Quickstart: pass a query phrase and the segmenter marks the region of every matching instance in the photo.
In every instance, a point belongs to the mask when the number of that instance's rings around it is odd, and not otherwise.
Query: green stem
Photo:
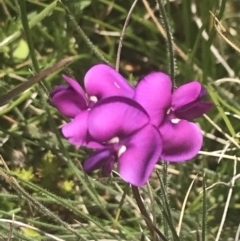
[[[173,86],[175,87],[175,73],[176,65],[174,49],[173,44],[173,37],[171,32],[170,25],[168,19],[167,14],[165,10],[164,5],[162,0],[156,0],[156,1],[159,6],[160,13],[163,26],[165,29],[167,40],[168,54],[170,63],[169,66],[169,70],[171,78],[173,82]]]
[[[27,15],[26,5],[26,1],[24,0],[19,0],[19,5],[21,14],[21,18],[23,27],[28,45],[30,53],[30,55],[32,63],[35,73],[39,73],[40,71],[40,70],[36,56],[35,51],[34,44],[32,39],[32,35],[31,34],[29,25]],[[40,82],[40,85],[47,95],[49,95],[47,88],[45,87],[43,83]]]
[[[206,239],[206,235],[207,219],[207,203],[206,194],[206,190],[205,175],[203,177],[203,195],[202,210],[202,241],[205,241]]]
[[[80,35],[84,41],[87,45],[100,60],[108,64],[109,64],[109,61],[103,56],[99,50],[92,42],[88,37],[83,30],[78,24],[75,20],[68,7],[66,6],[60,1],[61,4],[65,10],[70,20],[74,25],[76,27],[77,31]]]
[[[21,18],[23,27],[27,41],[29,47],[30,53],[31,58],[32,62],[35,72],[39,72],[40,71],[37,60],[35,53],[34,45],[32,39],[31,33],[30,32],[30,28],[28,22],[26,7],[26,3],[25,0],[20,0],[19,3],[21,14]]]

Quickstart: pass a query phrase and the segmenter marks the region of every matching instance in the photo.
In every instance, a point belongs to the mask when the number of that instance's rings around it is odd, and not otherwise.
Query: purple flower
[[[157,162],[162,150],[162,141],[161,136],[157,128],[150,123],[150,118],[144,109],[135,101],[125,97],[110,97],[100,101],[89,111],[88,120],[88,130],[92,139],[99,144],[97,151],[88,158],[84,163],[83,168],[87,172],[102,168],[104,174],[109,174],[112,170],[115,162],[118,161],[119,173],[123,180],[137,186],[141,186],[145,184],[151,174],[154,167]]]
[[[86,74],[84,78],[84,82],[86,93],[77,82],[73,79],[64,75],[64,79],[67,81],[68,85],[59,86],[51,92],[51,102],[64,116],[72,118],[71,122],[64,125],[62,129],[63,135],[73,144],[79,146],[83,145],[97,150],[84,162],[83,167],[86,172],[90,172],[101,168],[104,174],[108,174],[113,170],[115,162],[118,164],[119,174],[125,181],[137,186],[141,186],[146,183],[155,165],[160,157],[166,161],[178,162],[190,159],[196,155],[202,146],[203,137],[200,128],[191,121],[195,118],[200,117],[212,107],[212,102],[201,101],[208,91],[197,81],[193,81],[183,85],[172,92],[172,83],[169,76],[160,72],[156,72],[148,75],[133,89],[121,75],[112,68],[102,63],[91,68]]]
[[[50,94],[50,100],[53,106],[55,106],[61,113],[67,117],[74,118],[71,122],[63,126],[62,131],[63,134],[71,143],[79,146],[84,145],[88,142],[87,127],[87,120],[89,111],[94,105],[98,101],[104,98],[111,96],[123,96],[133,98],[134,94],[134,90],[119,73],[109,66],[103,64],[99,64],[92,67],[86,74],[84,78],[84,83],[86,91],[86,95],[82,88],[77,81],[63,74],[63,78],[67,81],[68,85],[64,85],[56,87]]]
[[[142,80],[139,83],[136,88],[135,100],[147,111],[151,119],[152,124],[158,127],[162,136],[163,144],[163,150],[161,156],[164,160],[172,162],[178,162],[187,160],[193,158],[199,151],[202,145],[203,137],[200,128],[195,124],[189,121],[201,116],[209,110],[212,106],[212,102],[201,101],[207,91],[199,82],[195,81],[190,82],[179,87],[172,93],[172,83],[169,76],[160,72],[156,72],[148,75]]]

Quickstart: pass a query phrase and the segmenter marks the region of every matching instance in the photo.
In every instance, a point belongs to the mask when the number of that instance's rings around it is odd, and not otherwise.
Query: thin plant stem
[[[206,235],[207,229],[206,231],[207,221],[207,205],[206,188],[205,175],[204,173],[203,182],[203,193],[202,210],[202,231],[201,235],[202,235],[201,241],[205,241],[206,239]]]
[[[155,206],[155,202],[152,191],[151,186],[149,182],[147,182],[147,188],[149,195],[149,196],[151,203],[151,207],[152,217],[153,225],[156,226],[157,226],[156,223],[156,213]],[[156,240],[157,238],[155,231],[153,235],[153,240]]]
[[[33,42],[31,32],[30,34],[30,29],[27,16],[26,3],[26,1],[24,0],[20,0],[19,3],[19,5],[21,13],[21,18],[23,27],[26,37],[30,53],[30,55],[35,73],[39,73],[40,71],[40,70],[36,56]],[[40,82],[40,85],[47,94],[48,96],[48,90],[44,85],[44,84]]]
[[[173,37],[171,32],[170,25],[168,19],[167,14],[165,10],[163,1],[161,0],[156,0],[157,5],[158,3],[160,13],[161,15],[162,24],[165,30],[166,39],[169,61],[169,71],[173,84],[173,88],[177,87],[176,86],[175,79],[175,73],[176,65],[174,48]],[[168,164],[167,162],[163,162],[163,182],[164,188],[163,192],[166,192],[166,199],[168,202],[168,185],[167,181],[168,177]],[[164,224],[165,235],[168,237],[168,225],[165,221]]]
[[[123,42],[127,27],[131,17],[133,11],[138,1],[139,0],[135,0],[132,5],[129,11],[125,20],[123,28],[119,39],[119,43],[117,53],[116,62],[116,66],[115,68],[118,72],[119,70],[120,61],[122,46],[123,46]]]
[[[123,193],[122,197],[119,204],[119,208],[118,208],[116,216],[113,224],[113,228],[115,229],[117,225],[118,219],[119,219],[122,208],[123,205],[127,195],[129,191],[130,186],[128,185],[126,185],[126,186]]]
[[[10,241],[12,238],[13,233],[13,229],[15,221],[15,216],[13,213],[12,218],[13,219],[8,221],[12,221],[10,224],[10,229],[8,235],[7,241]]]
[[[159,6],[160,13],[163,26],[165,29],[167,46],[169,59],[169,70],[171,78],[173,82],[173,87],[176,87],[175,80],[175,71],[176,67],[175,54],[173,44],[173,37],[171,32],[170,25],[168,19],[167,14],[165,10],[163,1],[161,0],[156,0],[156,1]]]
[[[164,161],[162,161],[162,167],[163,165],[162,173],[162,177],[161,179],[160,174],[158,175],[159,179],[160,182],[162,187],[161,188],[162,192],[160,193],[162,193],[161,197],[162,195],[164,202],[164,208],[167,208],[168,206],[168,185],[167,181],[168,175],[168,163]],[[163,217],[164,234],[168,237],[168,225],[167,220]],[[171,215],[170,210],[169,210],[168,214]]]
[[[144,218],[145,221],[152,235],[153,235],[153,232],[155,232],[159,235],[160,239],[160,241],[168,241],[165,236],[161,233],[161,231],[156,228],[152,223],[151,219],[143,203],[141,196],[139,192],[139,190],[136,186],[132,186],[132,191],[135,199],[137,203],[139,209]]]
[[[234,241],[239,241],[240,233],[240,224],[239,224],[236,234]]]
[[[23,28],[24,29],[27,41],[30,52],[30,54],[33,66],[35,70],[35,72],[39,72],[40,70],[39,68],[37,59],[35,53],[34,45],[32,40],[32,36],[31,35],[29,26],[27,17],[26,4],[25,0],[20,0],[19,3],[20,8],[21,12],[21,16]]]
[[[229,207],[230,201],[232,196],[233,188],[234,185],[236,180],[237,166],[237,160],[234,161],[233,173],[233,177],[231,181],[229,190],[226,202],[223,213],[221,221],[215,241],[219,241],[222,231],[226,218],[228,209]]]
[[[80,238],[83,238],[78,232],[70,227],[70,225],[63,221],[56,215],[50,211],[44,206],[29,195],[19,184],[16,180],[16,179],[7,175],[2,171],[0,169],[0,174],[15,190],[31,204],[39,211],[40,209],[40,211],[48,216],[62,225],[68,230]],[[81,239],[84,240],[86,239]]]
[[[59,1],[65,10],[70,20],[74,25],[76,27],[77,31],[80,35],[87,45],[99,59],[100,60],[108,64],[109,64],[109,62],[103,55],[99,50],[92,42],[88,37],[83,30],[75,20],[68,7],[64,5],[61,1]]]
[[[24,30],[25,30],[28,41],[29,47],[31,54],[32,52],[31,57],[34,68],[37,73],[40,69],[36,58],[33,44],[31,36],[27,18],[26,5],[25,0],[21,0],[20,5],[21,12],[23,25]],[[71,168],[82,182],[84,185],[86,187],[86,183],[83,179],[81,175],[77,175],[79,174],[76,170],[75,165],[74,165],[69,157],[66,152],[60,136],[56,127],[55,122],[52,117],[48,104],[46,100],[42,94],[42,100],[43,102],[46,107],[46,112],[49,118],[49,123],[52,129],[56,134],[57,139],[62,150],[64,150],[64,153],[68,160]],[[86,42],[91,45],[92,44],[85,34],[84,33],[80,28],[79,30],[82,34],[85,39]],[[110,214],[106,211],[105,210],[106,215],[110,218],[112,218]],[[77,25],[77,24],[70,14],[70,18],[71,17],[73,22]],[[89,191],[90,195],[93,197],[95,195],[91,195],[92,193],[93,192]],[[85,189],[89,190],[89,187]],[[101,209],[104,211],[104,208]],[[94,197],[95,199],[96,201],[96,197]]]
[[[179,237],[180,235],[181,227],[182,225],[183,217],[187,202],[190,192],[195,181],[197,177],[197,174],[194,179],[192,181],[189,187],[185,196],[184,200],[180,214],[178,226],[177,225],[176,231]]]

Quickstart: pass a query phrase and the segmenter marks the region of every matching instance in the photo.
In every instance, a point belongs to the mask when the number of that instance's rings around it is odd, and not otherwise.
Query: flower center
[[[176,124],[180,122],[180,119],[176,118],[172,118],[174,119],[171,119],[171,122],[174,124]]]
[[[118,137],[114,137],[107,142],[110,144],[119,143],[119,138]]]
[[[166,113],[167,117],[168,121],[169,120],[174,124],[178,124],[181,120],[182,119],[178,119],[175,115],[174,111],[170,108],[169,108]]]
[[[90,95],[89,100],[95,103],[99,100],[98,99],[96,96],[91,96]]]
[[[125,145],[122,145],[118,152],[118,159],[127,149]]]

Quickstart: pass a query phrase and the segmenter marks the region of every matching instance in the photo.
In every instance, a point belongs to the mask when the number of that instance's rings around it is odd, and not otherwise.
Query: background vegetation
[[[100,172],[87,176],[82,172],[81,164],[90,151],[83,148],[77,149],[61,137],[59,128],[66,120],[48,103],[48,93],[54,86],[65,83],[60,74],[65,73],[75,77],[81,84],[86,72],[92,65],[106,61],[115,66],[120,36],[126,19],[134,1],[118,0],[64,0],[60,1],[46,0],[0,0],[0,96],[48,68],[41,82],[15,96],[0,108],[0,151],[1,155],[0,176],[0,240],[175,240],[211,240],[236,241],[240,240],[240,186],[238,179],[240,171],[239,161],[240,99],[240,79],[239,43],[240,5],[239,0],[168,0],[163,4],[168,18],[168,24],[174,38],[177,86],[194,79],[199,80],[209,91],[208,98],[214,102],[215,106],[206,116],[197,120],[203,131],[205,138],[202,150],[194,160],[168,166],[168,175],[166,175],[166,164],[159,163],[147,186],[140,189],[143,202],[147,210],[154,217],[150,225],[141,214],[131,189],[114,175],[109,178],[102,177]],[[163,19],[155,0],[138,0],[133,10],[125,34],[120,63],[120,72],[134,83],[142,76],[153,70],[169,71],[170,62],[168,44],[164,37]],[[217,23],[210,11],[222,22]],[[158,237],[160,231],[165,237]],[[95,47],[90,47],[89,39]]]

